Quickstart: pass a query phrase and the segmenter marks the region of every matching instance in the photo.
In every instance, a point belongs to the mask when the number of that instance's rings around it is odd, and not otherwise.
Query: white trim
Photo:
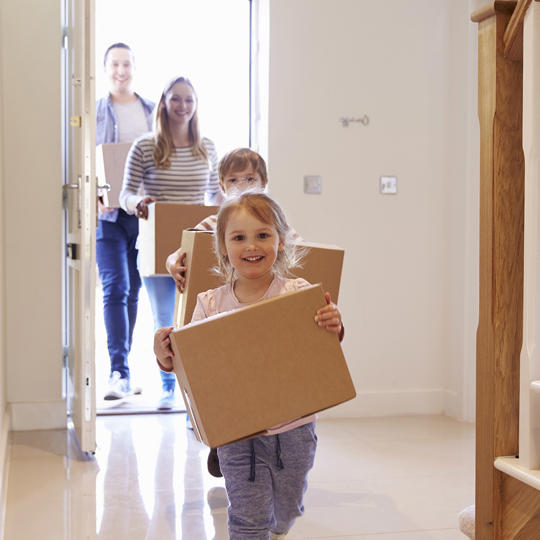
[[[344,403],[320,413],[319,417],[344,418],[389,416],[412,415],[452,415],[452,411],[459,410],[458,395],[444,389],[411,389],[404,390],[357,391],[357,397],[349,402]]]
[[[468,38],[469,44],[467,88],[468,86],[467,117],[468,121],[466,158],[467,162],[467,174],[468,180],[466,190],[465,213],[465,238],[464,283],[463,344],[461,364],[462,373],[460,413],[455,417],[467,422],[474,422],[476,415],[476,336],[479,314],[479,243],[480,173],[479,167],[480,153],[480,140],[478,116],[478,94],[477,90],[478,72],[478,50],[477,25],[469,24]],[[470,0],[469,14],[483,4],[485,0]]]
[[[38,430],[57,429],[66,429],[66,405],[65,401],[57,401],[53,402],[9,403],[9,408],[11,427],[12,431]]]
[[[0,434],[0,540],[4,538],[5,523],[7,504],[7,497],[10,459],[9,444],[10,418],[8,412],[5,410],[2,424],[2,428]]]
[[[529,469],[536,470],[540,468],[540,395],[534,391],[534,381],[540,378],[540,351],[538,347],[540,340],[540,251],[538,244],[540,237],[540,221],[537,216],[540,206],[540,109],[536,100],[540,86],[540,73],[538,69],[540,38],[540,5],[535,1],[526,12],[523,26],[523,153],[525,161],[524,224],[524,279],[523,302],[523,340],[520,358],[519,443],[520,462]]]
[[[464,421],[469,422],[474,421],[474,417],[472,420],[466,416],[464,416],[463,393],[460,393],[453,390],[446,389],[442,390],[443,394],[443,414],[450,417],[460,421]]]
[[[251,123],[252,137],[252,148],[258,152],[268,162],[268,152],[269,78],[269,32],[270,0],[253,0],[252,5],[253,14],[251,23],[252,27],[252,79],[251,83],[252,97]]]
[[[540,470],[530,470],[520,464],[519,458],[512,456],[507,456],[505,457],[500,457],[496,458],[494,465],[496,469],[524,483],[537,490],[540,490]]]

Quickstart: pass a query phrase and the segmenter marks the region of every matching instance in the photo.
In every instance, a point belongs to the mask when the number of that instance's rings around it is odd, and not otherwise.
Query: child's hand
[[[186,264],[186,252],[181,249],[179,249],[168,256],[166,262],[166,268],[175,281],[177,288],[180,293],[183,293],[185,288],[186,274],[187,269]]]
[[[159,362],[164,368],[172,370],[173,366],[173,352],[171,347],[170,334],[174,327],[164,327],[159,329],[155,332],[154,341],[154,352]]]
[[[336,305],[331,302],[330,293],[326,292],[325,297],[327,303],[328,304],[318,310],[314,321],[321,327],[325,328],[328,331],[340,335],[342,327],[341,315]]]

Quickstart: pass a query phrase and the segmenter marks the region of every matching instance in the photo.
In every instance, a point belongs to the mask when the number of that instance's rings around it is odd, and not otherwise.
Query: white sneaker
[[[174,390],[164,390],[158,403],[157,410],[171,410],[175,403],[175,399]]]
[[[284,538],[287,534],[288,533],[279,534],[275,534],[277,533],[270,532],[270,540],[278,540]]]
[[[111,376],[108,383],[108,388],[106,393],[104,397],[105,400],[114,400],[121,399],[131,393],[129,380],[125,378],[121,378],[120,372],[114,371]]]

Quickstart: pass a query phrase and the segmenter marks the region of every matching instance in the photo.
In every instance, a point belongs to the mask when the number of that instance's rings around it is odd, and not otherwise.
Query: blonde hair
[[[166,169],[171,167],[170,157],[173,153],[175,148],[170,130],[169,121],[166,105],[166,97],[176,83],[185,83],[191,88],[197,102],[193,116],[189,123],[189,134],[192,144],[192,153],[194,157],[203,161],[208,161],[208,153],[200,134],[198,123],[198,101],[196,93],[191,81],[187,78],[181,76],[173,79],[167,84],[163,91],[155,111],[154,122],[155,145],[153,152],[153,158],[157,168]]]
[[[292,240],[288,223],[284,214],[278,203],[264,193],[248,190],[234,197],[229,198],[222,205],[218,214],[214,243],[214,247],[218,261],[217,272],[228,282],[232,282],[235,277],[235,270],[226,254],[225,233],[227,224],[231,215],[239,209],[245,209],[256,218],[266,224],[275,227],[282,247],[277,256],[273,268],[276,274],[283,277],[289,275],[292,268],[299,266],[303,254]]]
[[[225,176],[233,172],[245,169],[249,166],[260,176],[264,187],[268,182],[267,170],[265,161],[258,153],[248,148],[238,148],[229,152],[222,157],[218,166],[218,170],[219,178],[223,183]]]

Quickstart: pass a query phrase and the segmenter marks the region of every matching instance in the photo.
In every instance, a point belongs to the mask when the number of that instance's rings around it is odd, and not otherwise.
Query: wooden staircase
[[[540,374],[540,24],[540,0],[493,1],[472,14],[472,20],[478,24],[478,105],[480,129],[480,304],[477,337],[476,512],[475,539],[480,540],[495,539],[540,540],[540,393],[535,390]]]

